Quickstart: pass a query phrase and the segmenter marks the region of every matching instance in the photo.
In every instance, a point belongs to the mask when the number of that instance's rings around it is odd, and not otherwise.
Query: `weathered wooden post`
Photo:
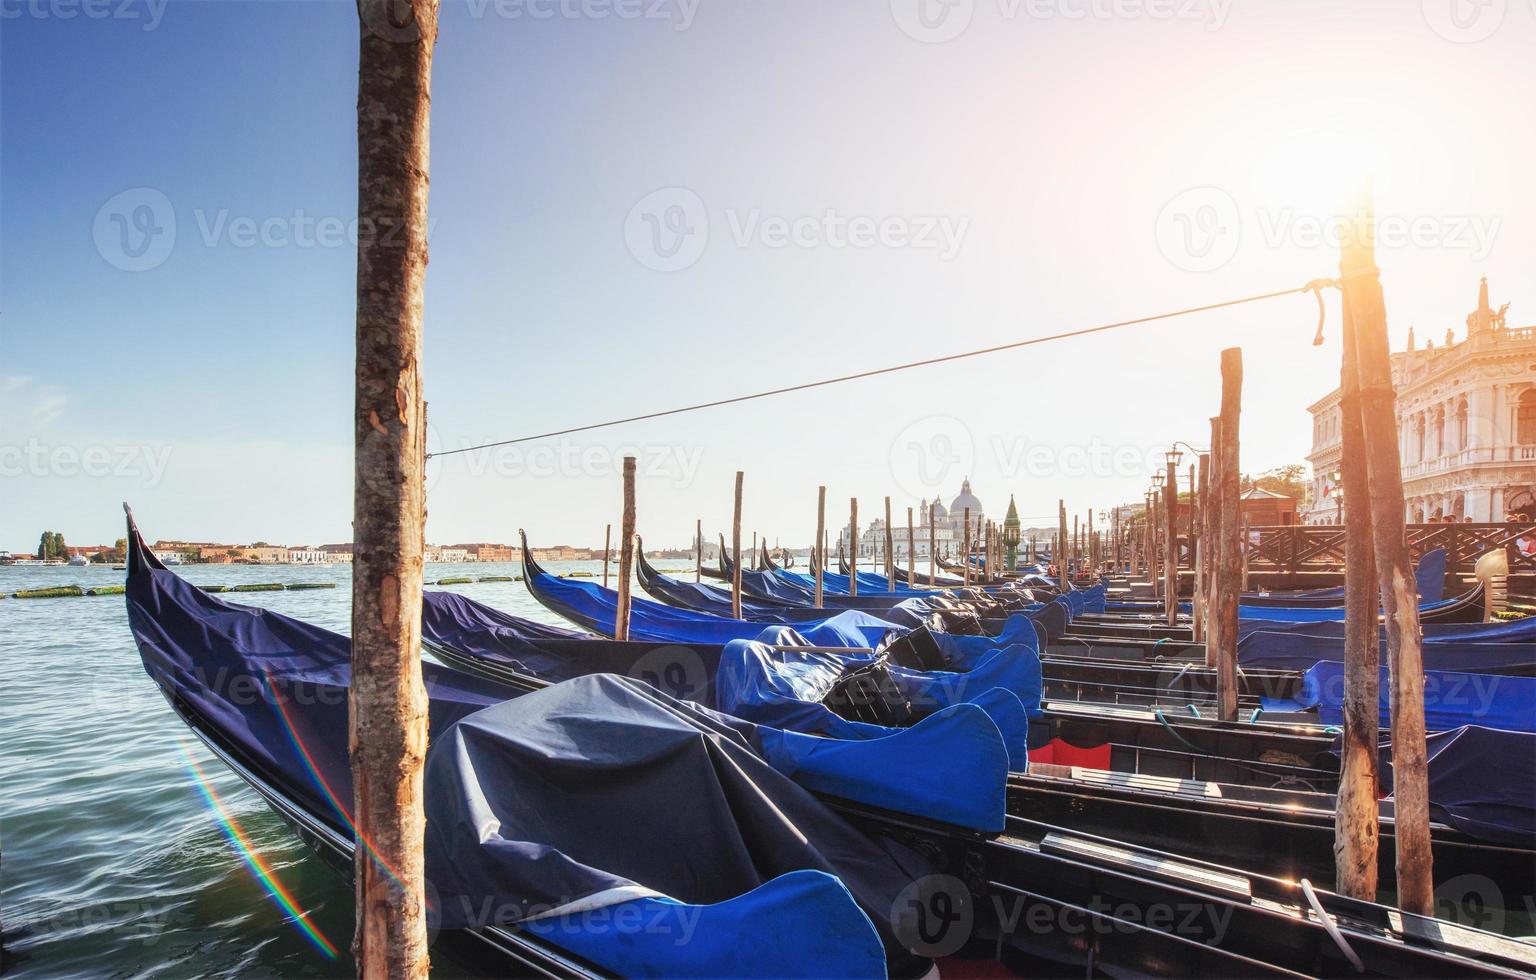
[[[895,591],[894,573],[893,530],[892,521],[891,498],[887,495],[884,499],[885,512],[884,533],[885,563],[884,568],[887,587],[887,591]]]
[[[614,638],[622,641],[628,639],[631,604],[631,585],[635,552],[636,524],[635,480],[636,457],[624,457],[622,470],[623,478],[623,504],[615,627]]]
[[[1335,818],[1336,891],[1350,897],[1374,902],[1377,889],[1380,810],[1378,802],[1379,674],[1379,585],[1375,568],[1372,515],[1368,504],[1370,488],[1361,412],[1356,329],[1348,302],[1343,305],[1343,350],[1340,391],[1341,479],[1344,498],[1358,504],[1345,527],[1345,607],[1343,721],[1340,755],[1341,771]]]
[[[1095,575],[1098,571],[1099,561],[1097,541],[1094,535],[1093,524],[1093,511],[1091,507],[1087,513],[1087,531],[1089,543],[1089,564]]]
[[[1119,516],[1121,508],[1117,505],[1110,510],[1110,547],[1114,571],[1117,576],[1122,573],[1121,555],[1120,525]]]
[[[1154,521],[1156,510],[1151,489],[1145,495],[1144,523],[1140,543],[1142,551],[1142,562],[1145,574],[1152,586],[1151,592],[1155,598],[1160,591],[1156,573],[1155,558],[1151,545],[1155,531]]]
[[[1365,233],[1348,236],[1342,248],[1341,273],[1345,300],[1353,316],[1365,456],[1370,490],[1366,498],[1352,498],[1346,489],[1346,501],[1370,502],[1374,551],[1386,629],[1391,688],[1390,699],[1398,899],[1403,910],[1425,915],[1433,915],[1434,900],[1424,712],[1424,681],[1418,599],[1412,559],[1406,541],[1401,468],[1383,293],[1374,256],[1374,203],[1368,187],[1361,203]]]
[[[817,520],[815,544],[812,551],[813,558],[815,589],[815,608],[823,608],[823,564],[826,556],[823,551],[825,535],[825,520],[826,486],[818,486]]]
[[[735,475],[734,488],[732,556],[732,616],[736,619],[742,619],[742,567],[741,563],[742,519],[743,471],[737,471]]]
[[[929,505],[929,573],[930,585],[936,581],[936,564],[937,546],[936,525],[937,497],[935,502]]]
[[[1169,627],[1177,625],[1179,586],[1178,522],[1177,517],[1178,499],[1178,476],[1176,463],[1170,453],[1166,463],[1165,485],[1166,513],[1165,546],[1166,561],[1164,577],[1165,613]]]
[[[611,523],[605,525],[605,541],[603,553],[603,578],[602,582],[604,589],[608,588],[609,582],[609,566],[611,559]]]
[[[1067,534],[1066,511],[1063,499],[1059,498],[1058,503],[1058,542],[1053,554],[1058,570],[1058,584],[1060,591],[1066,592],[1068,587],[1067,559],[1066,550]]]
[[[1198,642],[1204,640],[1206,633],[1206,611],[1209,600],[1209,586],[1208,563],[1209,555],[1207,515],[1207,500],[1209,493],[1209,479],[1210,457],[1207,452],[1198,455],[1198,464],[1195,469],[1198,474],[1198,482],[1192,503],[1192,533],[1196,538],[1193,558],[1195,579],[1193,606],[1193,627],[1194,639]]]
[[[906,583],[909,588],[915,587],[915,562],[916,558],[915,547],[915,531],[913,522],[914,508],[908,506],[907,511],[907,551]]]
[[[702,523],[701,519],[696,519],[696,583],[701,581],[702,577],[702,562],[703,558],[702,543]]]
[[[971,549],[971,536],[970,511],[967,506],[963,511],[962,570],[963,585],[968,587],[970,583],[971,571],[970,553]]]
[[[357,839],[368,843],[354,849],[356,914],[353,950],[359,976],[414,980],[427,977],[429,968],[424,869],[423,763],[427,747],[427,696],[422,678],[420,650],[425,508],[426,411],[421,378],[424,280],[427,264],[430,82],[439,8],[438,0],[411,0],[403,5],[382,0],[358,0],[360,31],[357,110],[358,194],[355,336],[353,579],[349,738]],[[405,36],[375,29],[405,13]]]
[[[858,525],[858,507],[857,498],[853,496],[850,500],[850,535],[849,544],[850,576],[849,593],[850,597],[856,597],[858,593],[858,540],[859,536]]]
[[[1222,582],[1219,606],[1215,612],[1221,623],[1217,666],[1218,714],[1223,721],[1235,721],[1237,716],[1236,646],[1238,635],[1239,598],[1242,560],[1239,478],[1240,470],[1240,412],[1243,371],[1241,348],[1228,348],[1221,352],[1221,372],[1222,376],[1220,481],[1217,502],[1222,511],[1218,577]]]
[[[1226,533],[1222,527],[1223,512],[1219,502],[1221,471],[1221,419],[1213,416],[1210,420],[1210,479],[1205,508],[1208,545],[1206,560],[1208,589],[1206,607],[1205,640],[1207,668],[1216,670],[1219,660],[1221,622],[1215,612],[1220,606],[1222,584],[1219,580],[1221,543]]]

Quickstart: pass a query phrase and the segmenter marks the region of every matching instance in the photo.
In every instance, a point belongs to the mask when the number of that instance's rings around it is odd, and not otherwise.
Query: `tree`
[[[127,538],[118,538],[112,548],[101,551],[92,557],[92,561],[98,563],[117,563],[126,560]]]
[[[1294,498],[1302,507],[1310,503],[1310,487],[1306,479],[1306,467],[1302,464],[1286,464],[1263,472],[1257,477],[1243,476],[1241,489],[1245,492],[1255,487]]]
[[[58,532],[44,531],[40,538],[37,555],[40,560],[56,560],[68,558],[68,549],[62,533]]]

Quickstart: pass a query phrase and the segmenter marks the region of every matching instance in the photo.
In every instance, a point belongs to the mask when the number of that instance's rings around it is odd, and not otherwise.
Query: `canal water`
[[[348,949],[352,930],[352,890],[308,852],[262,801],[189,735],[142,669],[119,596],[0,601],[0,901],[6,977],[355,976]],[[335,589],[248,593],[222,597],[275,610],[345,634],[350,628],[350,566],[185,566],[174,570],[196,584],[334,581]],[[0,593],[59,585],[120,585],[125,573],[105,567],[0,567]],[[569,626],[533,602],[522,582],[475,583],[445,587],[527,618]],[[518,574],[518,564],[429,564],[427,580]],[[259,857],[299,914],[275,901],[231,840],[232,825]],[[546,563],[552,572],[601,571],[601,562]],[[453,965],[435,963],[436,975],[451,975]]]

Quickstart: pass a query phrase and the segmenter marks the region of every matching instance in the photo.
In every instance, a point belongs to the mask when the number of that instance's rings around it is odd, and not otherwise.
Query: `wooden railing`
[[[1505,548],[1509,553],[1510,571],[1536,571],[1536,555],[1523,555],[1515,544],[1524,535],[1536,540],[1536,523],[1410,524],[1406,529],[1410,549],[1415,558],[1428,551],[1443,547],[1447,553],[1447,575],[1470,575],[1478,558],[1490,550]],[[1345,529],[1339,525],[1295,525],[1249,528],[1248,567],[1253,572],[1297,573],[1339,571],[1344,565]]]

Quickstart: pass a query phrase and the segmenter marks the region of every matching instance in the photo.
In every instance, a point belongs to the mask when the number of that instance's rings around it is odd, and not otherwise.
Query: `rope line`
[[[1318,293],[1321,306],[1320,285],[1334,285],[1333,280],[1313,280],[1305,285],[1089,327],[1046,335],[969,351],[923,359],[809,382],[653,412],[455,449],[444,450],[427,454],[429,459],[561,436],[692,412],[812,389],[1037,345],[1288,296],[1311,292]]]

